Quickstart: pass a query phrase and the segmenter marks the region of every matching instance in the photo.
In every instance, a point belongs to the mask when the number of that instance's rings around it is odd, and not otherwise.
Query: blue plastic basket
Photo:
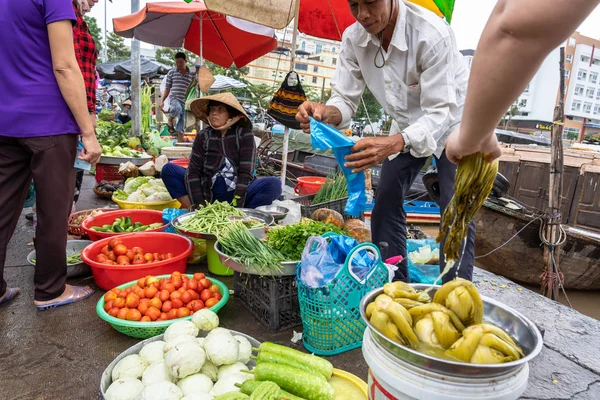
[[[440,269],[439,265],[417,264],[413,263],[407,256],[408,262],[408,269],[411,283],[433,284],[435,280],[440,274]],[[422,246],[431,245],[432,250],[440,248],[440,245],[436,243],[435,239],[431,239],[415,240],[411,239],[407,240],[407,254],[419,250]]]
[[[339,271],[335,278],[322,288],[312,288],[306,285],[300,278],[300,267],[298,271],[298,294],[303,330],[303,344],[308,351],[320,355],[329,356],[338,354],[361,347],[366,324],[361,317],[359,308],[362,297],[370,291],[381,287],[391,279],[390,269],[381,261],[381,257],[377,247],[369,242],[355,247],[347,257],[343,267]],[[361,280],[353,273],[350,267],[355,256],[359,251],[371,251],[379,260],[365,278]]]

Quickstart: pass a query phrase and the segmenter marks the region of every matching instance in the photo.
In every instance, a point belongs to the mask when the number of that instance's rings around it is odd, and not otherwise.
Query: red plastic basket
[[[181,159],[177,159],[170,161],[170,163],[176,165],[186,168],[188,168],[189,162],[189,158],[183,158]]]
[[[112,224],[116,218],[131,217],[132,223],[139,222],[145,225],[147,225],[154,223],[163,223],[161,211],[153,210],[144,210],[120,210],[112,211],[95,216],[86,218],[81,224],[81,228],[86,232],[90,240],[95,241],[110,237],[127,234],[128,232],[123,233],[103,232],[99,232],[90,228],[94,226],[101,226],[107,224]],[[163,231],[167,226],[163,224],[161,227],[145,231],[143,232],[158,232]]]
[[[122,181],[123,177],[118,173],[119,169],[119,165],[97,164],[96,169],[95,175],[97,183],[99,183],[103,180],[108,181]]]
[[[161,232],[139,232],[119,236],[123,244],[129,248],[136,246],[140,247],[146,252],[171,253],[175,256],[172,259],[154,263],[125,266],[101,264],[94,261],[95,257],[100,254],[101,250],[112,238],[106,238],[93,243],[86,247],[81,254],[83,261],[90,266],[96,283],[101,288],[107,291],[122,284],[147,275],[158,275],[169,274],[175,271],[185,273],[187,265],[187,258],[193,249],[193,242],[184,236]]]

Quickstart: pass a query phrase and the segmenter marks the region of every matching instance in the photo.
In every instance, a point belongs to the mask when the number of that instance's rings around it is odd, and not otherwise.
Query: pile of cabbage
[[[236,385],[240,385],[252,376],[241,371],[247,371],[252,351],[251,343],[243,336],[233,335],[231,331],[218,327],[219,321],[217,314],[207,309],[202,309],[193,314],[191,321],[179,321],[168,327],[162,340],[152,342],[144,346],[139,353],[127,356],[118,362],[112,371],[112,383],[106,392],[105,399],[111,400],[211,400],[215,397],[240,390]]]
[[[139,176],[141,177],[129,178],[125,182],[123,190],[116,191],[113,196],[116,200],[140,203],[145,203],[164,202],[173,200],[166,188],[162,180],[149,176]]]

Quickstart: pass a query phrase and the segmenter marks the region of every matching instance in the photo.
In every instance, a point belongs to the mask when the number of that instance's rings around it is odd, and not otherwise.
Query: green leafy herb
[[[304,247],[309,237],[314,236],[320,236],[326,233],[330,232],[342,234],[342,230],[334,225],[329,223],[324,223],[315,221],[308,219],[303,219],[301,222],[276,228],[273,228],[268,231],[266,241],[268,245],[286,256],[286,261],[300,261]]]

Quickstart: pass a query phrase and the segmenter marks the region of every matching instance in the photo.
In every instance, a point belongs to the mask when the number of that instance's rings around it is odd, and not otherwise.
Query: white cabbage
[[[144,385],[140,380],[133,378],[121,378],[116,380],[110,385],[105,394],[105,400],[136,400],[137,396],[144,390]]]
[[[177,385],[185,396],[194,393],[208,393],[212,390],[213,386],[213,382],[210,378],[203,374],[200,373],[191,375],[179,381]]]
[[[154,363],[147,367],[142,376],[142,383],[147,386],[156,383],[160,382],[165,381],[173,382],[175,380],[170,375],[166,367],[165,363],[161,361],[161,362]]]
[[[164,348],[166,343],[163,341],[154,341],[156,342],[149,343],[142,348],[139,354],[139,356],[143,358],[148,364],[159,362],[164,360]]]
[[[156,383],[146,386],[145,389],[139,395],[137,400],[181,400],[183,395],[180,389],[174,384],[166,381]]]
[[[222,379],[225,376],[229,374],[236,373],[240,373],[240,371],[244,370],[248,370],[248,367],[246,365],[239,362],[237,362],[229,365],[225,365],[220,368],[218,372],[218,379]]]
[[[181,379],[199,372],[204,364],[206,358],[205,351],[196,343],[186,342],[179,344],[167,352],[165,356],[165,363],[171,375],[176,378]]]
[[[202,348],[204,345],[204,343],[206,339],[205,337],[199,337],[198,336],[197,341]]]
[[[237,340],[227,331],[213,334],[212,332],[207,337],[204,343],[204,348],[209,360],[216,366],[226,365],[235,363],[238,359],[239,351],[239,345]]]
[[[172,198],[168,192],[164,192],[158,191],[157,192],[147,197],[146,197],[145,201],[146,203],[155,202],[159,202],[168,201],[172,200]]]
[[[192,322],[202,331],[211,331],[219,326],[219,320],[218,315],[214,312],[208,309],[201,309],[194,313],[192,317]]]
[[[169,342],[169,341],[177,336],[184,335],[191,335],[195,337],[198,336],[199,330],[197,326],[193,322],[186,320],[182,321],[179,321],[172,324],[167,328],[164,334],[163,338],[165,342]]]
[[[197,338],[191,335],[179,335],[166,342],[164,349],[165,354],[167,352],[179,344],[182,343],[186,342],[193,343],[197,344]]]
[[[205,375],[209,377],[215,383],[218,379],[218,369],[210,360],[206,359],[204,364],[200,372]]]
[[[249,374],[239,373],[232,373],[226,375],[222,378],[217,381],[214,386],[211,392],[212,396],[219,396],[227,393],[234,392],[238,392],[241,390],[235,385],[238,384],[240,385],[251,377]]]
[[[146,197],[145,196],[141,191],[139,192],[136,191],[129,195],[127,199],[128,202],[144,202]]]
[[[126,377],[139,379],[142,375],[148,365],[146,361],[137,354],[133,354],[125,357],[116,364],[112,371],[112,380],[115,381],[121,378],[126,378]]]
[[[207,339],[212,336],[214,335],[221,334],[230,334],[231,336],[231,331],[225,328],[219,327],[213,329],[206,335]]]
[[[239,346],[238,355],[238,361],[246,365],[250,360],[251,355],[252,357],[252,346],[250,342],[246,338],[242,336],[237,335],[233,337],[238,341]]]

